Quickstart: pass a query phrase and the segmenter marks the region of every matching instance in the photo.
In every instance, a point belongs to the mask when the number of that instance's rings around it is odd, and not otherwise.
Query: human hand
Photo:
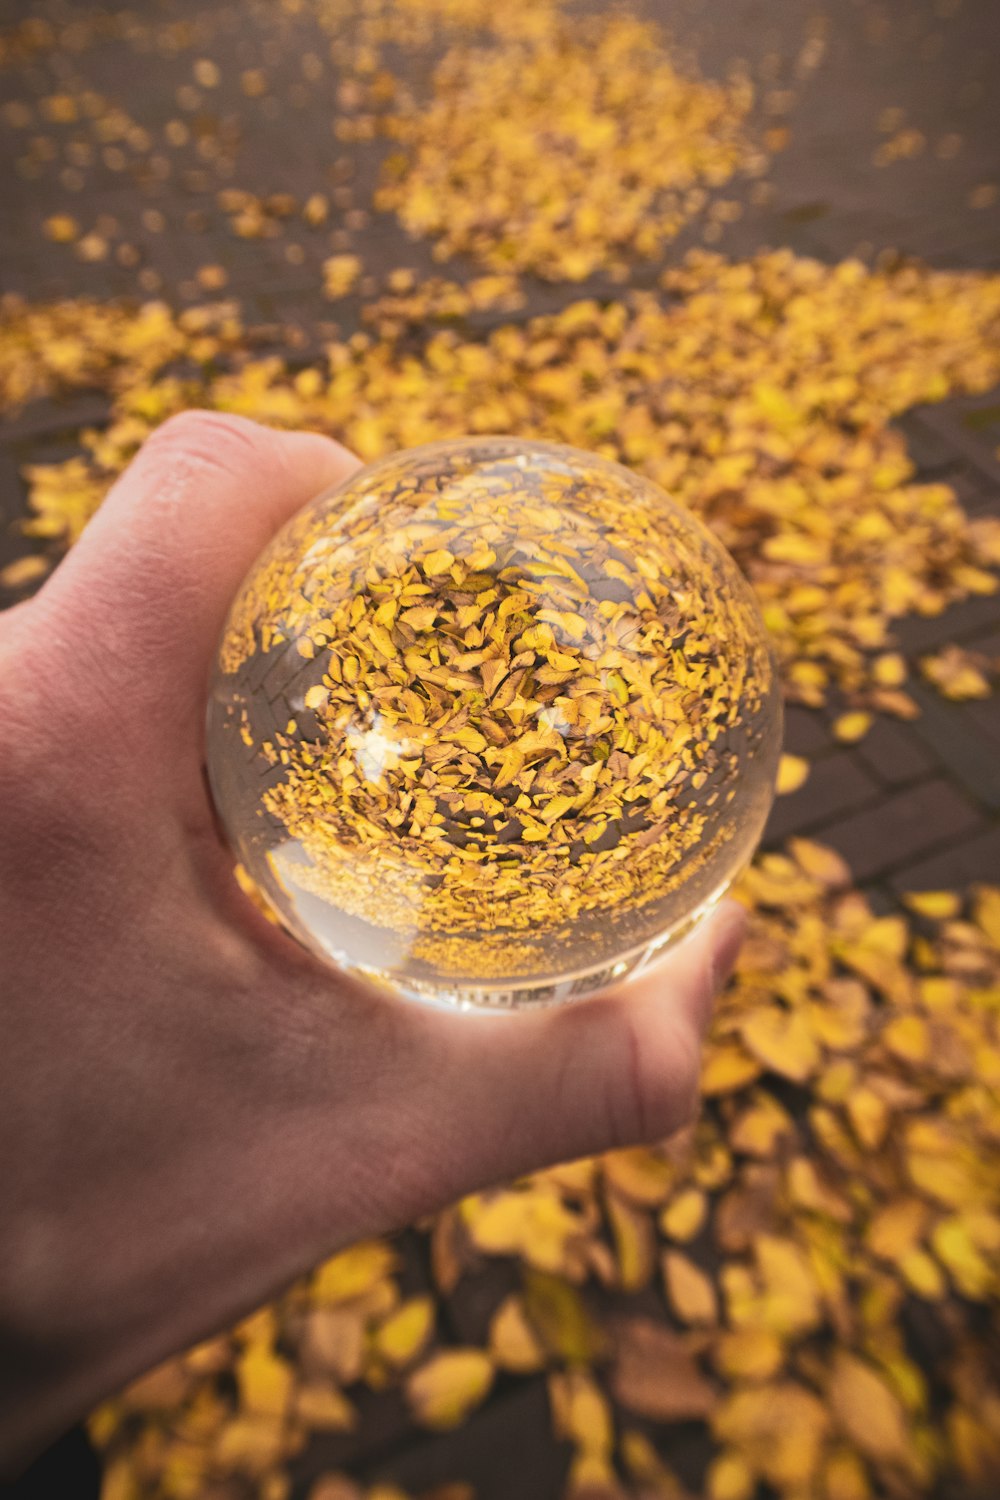
[[[156,431],[42,593],[0,618],[0,990],[4,997],[0,1100],[0,1460],[12,1468],[99,1400],[154,1363],[245,1314],[343,1244],[403,1225],[473,1188],[559,1160],[671,1134],[695,1109],[700,1041],[744,930],[741,910],[729,902],[639,980],[566,1009],[503,1016],[450,1013],[405,1003],[333,975],[261,916],[237,887],[214,820],[203,773],[203,725],[209,668],[231,597],[271,533],[319,490],[349,475],[358,460],[322,436],[280,434],[235,417],[189,412]]]

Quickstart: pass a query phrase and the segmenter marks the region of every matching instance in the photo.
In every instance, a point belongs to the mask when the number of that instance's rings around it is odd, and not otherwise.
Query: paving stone
[[[993,657],[1000,659],[1000,618],[998,618],[997,627],[986,631],[980,635],[970,638],[967,643],[968,649]]]
[[[764,842],[769,845],[779,844],[790,836],[822,827],[839,816],[861,806],[877,803],[882,791],[881,787],[851,750],[839,750],[813,763],[808,780],[797,792],[777,798],[766,828]]]
[[[103,425],[108,419],[110,399],[102,395],[86,395],[55,400],[35,401],[10,415],[6,415],[0,422],[0,445],[7,447],[29,440],[65,434],[76,434],[84,427]]]
[[[966,839],[957,838],[934,854],[907,866],[893,875],[891,884],[900,893],[911,890],[961,889],[972,883],[1000,883],[1000,824],[995,824],[973,837]]]
[[[545,1379],[501,1377],[488,1403],[455,1430],[440,1434],[413,1433],[413,1440],[392,1451],[352,1464],[348,1473],[361,1483],[393,1483],[412,1494],[446,1483],[465,1482],[473,1486],[477,1500],[553,1500],[562,1493],[571,1454],[570,1444],[554,1440]],[[344,1467],[333,1457],[325,1439],[315,1439],[293,1465],[292,1500],[305,1500],[310,1486],[323,1472]]]
[[[978,705],[979,717],[971,704],[950,702],[924,683],[916,682],[911,686],[911,694],[921,709],[921,716],[912,723],[913,733],[937,758],[959,783],[988,807],[1000,810],[1000,749],[994,735],[1000,735],[1000,701],[996,698]]]
[[[458,1343],[483,1346],[487,1339],[491,1319],[501,1301],[510,1293],[519,1289],[521,1283],[520,1268],[515,1262],[501,1259],[488,1259],[476,1265],[474,1274],[463,1276],[449,1297],[439,1299],[451,1333]]]
[[[906,654],[920,654],[930,652],[953,641],[962,641],[991,627],[1000,613],[1000,603],[996,594],[986,595],[975,595],[936,616],[910,616],[893,623],[893,635]]]
[[[946,779],[938,777],[914,785],[824,828],[821,838],[844,856],[858,882],[862,883],[915,862],[944,848],[955,845],[966,836],[984,829],[984,820],[972,803]]]
[[[827,721],[821,711],[794,704],[784,707],[784,748],[787,753],[798,755],[809,756],[828,750],[833,746]]]
[[[944,403],[940,406],[922,408],[921,420],[956,456],[960,455],[980,473],[995,483],[1000,483],[1000,461],[996,454],[1000,430],[1000,394],[995,391],[973,398],[961,398],[957,401]]]
[[[912,725],[884,718],[878,718],[868,733],[858,744],[854,753],[882,782],[891,787],[901,786],[927,775],[939,768],[936,760],[931,757],[914,732]]]
[[[29,546],[20,529],[19,521],[24,509],[25,487],[20,475],[20,468],[11,451],[0,446],[0,569],[15,558],[37,549],[35,545]],[[0,594],[0,601],[7,602]]]
[[[1000,514],[1000,483],[994,483],[981,474],[966,467],[960,471],[948,475],[947,482],[954,491],[966,514],[975,517],[991,514]]]
[[[874,914],[880,917],[897,913],[899,909],[899,903],[895,894],[888,890],[881,883],[873,883],[861,887],[861,891]]]
[[[957,456],[953,445],[942,435],[922,420],[923,408],[910,410],[899,417],[894,424],[902,433],[905,438],[908,454],[918,471],[920,477],[936,477],[942,471],[957,468]]]
[[[1000,760],[1000,695],[995,693],[992,697],[982,700],[972,700],[964,705],[965,715],[975,727],[983,742],[982,748],[986,755],[992,754],[995,763]]]
[[[341,1471],[358,1477],[386,1453],[401,1450],[412,1442],[421,1440],[421,1434],[413,1428],[412,1419],[401,1388],[393,1387],[381,1392],[373,1392],[364,1386],[350,1389],[347,1393],[357,1414],[357,1424],[352,1431],[334,1431],[312,1434],[304,1450],[289,1465],[294,1494],[306,1495],[310,1484],[324,1472]]]

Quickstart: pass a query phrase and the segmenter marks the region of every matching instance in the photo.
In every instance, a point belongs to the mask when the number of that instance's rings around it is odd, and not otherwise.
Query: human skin
[[[281,434],[236,417],[189,412],[166,423],[149,439],[72,552],[37,596],[0,616],[0,1205],[0,1475],[13,1475],[64,1428],[146,1368],[243,1316],[342,1245],[400,1227],[470,1190],[559,1160],[668,1136],[694,1115],[701,1039],[744,932],[742,909],[727,902],[652,969],[617,990],[563,1009],[508,1015],[450,1013],[405,1003],[333,974],[262,917],[237,887],[205,786],[203,730],[208,671],[229,602],[265,542],[293,511],[358,465],[344,448],[316,434]]]

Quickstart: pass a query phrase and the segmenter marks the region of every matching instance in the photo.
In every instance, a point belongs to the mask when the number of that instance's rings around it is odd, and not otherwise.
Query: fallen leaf
[[[718,1304],[715,1289],[709,1276],[679,1251],[666,1251],[662,1259],[662,1265],[665,1288],[669,1305],[681,1322],[694,1325],[712,1325],[718,1320]]]
[[[875,1459],[907,1464],[913,1451],[904,1410],[898,1398],[869,1364],[845,1350],[836,1349],[833,1354],[827,1393],[832,1414],[845,1433],[863,1453]]]
[[[621,1319],[616,1326],[615,1357],[611,1373],[611,1384],[616,1399],[629,1410],[660,1421],[686,1421],[705,1417],[713,1410],[716,1400],[715,1389],[703,1374],[681,1339],[659,1324],[644,1318]]]
[[[405,1385],[407,1399],[415,1417],[422,1425],[442,1430],[458,1426],[473,1408],[484,1400],[492,1384],[494,1374],[492,1362],[483,1351],[471,1348],[452,1348],[432,1355],[430,1359],[407,1377]]]

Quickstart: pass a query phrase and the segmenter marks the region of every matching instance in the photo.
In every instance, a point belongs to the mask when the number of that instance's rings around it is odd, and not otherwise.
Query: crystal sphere
[[[713,906],[752,855],[771,805],[781,737],[781,711],[773,658],[753,596],[732,559],[701,523],[649,481],[601,457],[548,443],[487,436],[429,445],[379,460],[308,504],[277,534],[250,573],[233,604],[218,652],[209,705],[207,756],[212,792],[234,852],[278,921],[318,956],[413,997],[456,1005],[514,1006],[558,1001],[596,989],[634,969]]]

